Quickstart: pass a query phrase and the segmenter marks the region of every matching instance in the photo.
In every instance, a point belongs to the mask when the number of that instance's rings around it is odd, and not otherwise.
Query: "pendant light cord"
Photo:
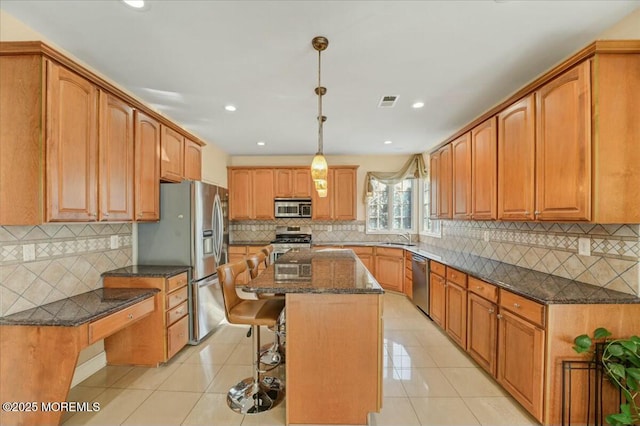
[[[318,153],[323,155],[323,126],[322,103],[322,98],[323,94],[321,83],[321,50],[318,50],[318,84],[317,88],[318,96],[318,120],[319,124],[318,135]]]

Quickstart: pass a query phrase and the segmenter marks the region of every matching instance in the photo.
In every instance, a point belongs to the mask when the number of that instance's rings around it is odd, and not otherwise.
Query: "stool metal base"
[[[284,387],[280,379],[270,376],[263,376],[258,384],[255,383],[254,378],[247,378],[243,380],[230,389],[227,395],[227,405],[234,411],[243,414],[257,414],[272,409],[281,402],[284,397]]]
[[[266,371],[269,371],[284,362],[284,355],[282,346],[274,343],[262,346],[260,350],[260,363],[266,366]]]

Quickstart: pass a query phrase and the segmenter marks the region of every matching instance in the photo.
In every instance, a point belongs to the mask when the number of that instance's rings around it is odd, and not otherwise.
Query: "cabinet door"
[[[140,221],[154,221],[160,218],[159,208],[160,174],[160,125],[156,120],[139,111],[135,111],[135,142],[134,146],[135,166],[135,204],[135,220]]]
[[[257,169],[251,171],[252,177],[253,196],[251,201],[253,202],[253,213],[252,218],[257,219],[274,219],[274,188],[273,169]]]
[[[471,130],[472,176],[471,190],[472,198],[471,214],[473,220],[491,220],[497,218],[497,143],[496,118],[494,116]]]
[[[308,167],[303,169],[294,169],[292,178],[293,184],[293,197],[309,198],[311,197],[312,185],[310,170]]]
[[[467,351],[472,358],[483,368],[490,374],[495,377],[497,373],[497,338],[498,330],[497,305],[469,291],[468,295],[467,318]]]
[[[430,200],[430,206],[429,217],[436,220],[439,216],[439,164],[440,156],[439,152],[430,154],[429,184],[430,186],[429,194]]]
[[[453,218],[458,219],[471,219],[471,203],[472,199],[471,194],[471,141],[470,132],[451,142],[452,161],[453,169],[452,173],[453,179],[452,186],[453,196],[452,194],[453,206]]]
[[[535,180],[535,125],[534,114],[535,98],[533,94],[513,104],[498,114],[498,219],[505,220],[534,220]]]
[[[447,280],[446,289],[446,306],[445,310],[446,320],[446,324],[445,328],[450,337],[464,349],[466,349],[466,335],[467,313],[467,291],[463,288]]]
[[[166,126],[162,125],[161,146],[161,179],[165,181],[174,182],[181,182],[184,172],[184,161],[183,157],[184,153],[184,138],[181,134]]]
[[[333,220],[334,202],[333,194],[335,191],[333,169],[329,169],[327,179],[328,191],[328,195],[323,198],[319,197],[315,188],[312,188],[312,219],[319,220]]]
[[[334,205],[334,213],[333,218],[336,220],[356,220],[356,169],[347,169],[337,168],[333,170],[333,182],[335,186],[335,190],[333,191]]]
[[[97,118],[98,92],[97,88],[87,80],[58,65],[47,61],[47,91],[46,104],[47,114],[46,151],[47,221],[93,221],[97,219],[97,188],[98,122]]]
[[[536,92],[537,117],[536,180],[536,202],[537,220],[591,220],[591,129],[590,62],[586,61],[551,81]]]
[[[439,150],[439,161],[438,198],[438,217],[445,219],[452,219],[452,155],[451,146],[450,144]]]
[[[542,422],[542,403],[544,376],[544,331],[537,327],[501,308],[500,315],[498,338],[498,382],[538,420]]]
[[[117,97],[100,90],[100,122],[99,145],[99,174],[100,178],[99,193],[100,203],[98,221],[132,221],[134,206],[134,117],[133,108]]]
[[[197,181],[201,181],[201,175],[202,159],[201,146],[193,141],[186,138],[184,140],[184,178],[190,180]]]
[[[403,258],[393,257],[381,255],[377,255],[376,258],[375,265],[376,279],[383,288],[386,289],[401,292],[403,291],[403,283],[404,269]]]
[[[252,193],[252,179],[251,170],[247,169],[230,169],[228,179],[229,187],[229,220],[244,220],[251,219]]]
[[[429,304],[430,316],[433,321],[443,329],[445,328],[446,323],[445,319],[446,303],[446,282],[444,278],[433,273],[430,273],[429,292],[430,297]]]
[[[275,197],[292,197],[293,193],[292,170],[290,169],[274,169],[275,191]]]

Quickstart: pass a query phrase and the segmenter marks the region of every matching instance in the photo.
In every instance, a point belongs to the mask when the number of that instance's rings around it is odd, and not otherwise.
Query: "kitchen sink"
[[[388,242],[383,242],[385,243],[380,243],[380,245],[394,246],[403,247],[413,247],[417,245],[413,243],[406,243]]]

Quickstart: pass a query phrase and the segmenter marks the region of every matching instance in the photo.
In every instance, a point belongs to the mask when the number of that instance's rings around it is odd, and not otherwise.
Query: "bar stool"
[[[270,299],[253,300],[240,298],[236,292],[236,277],[247,269],[246,261],[242,261],[221,265],[217,269],[220,282],[222,286],[226,317],[229,323],[236,324],[250,325],[252,329],[254,361],[253,359],[254,369],[253,377],[245,378],[230,389],[227,395],[227,404],[232,410],[242,414],[255,414],[269,410],[281,402],[284,397],[284,385],[278,378],[271,376],[263,376],[260,367],[260,326],[274,327],[280,314],[284,307],[284,300]]]
[[[265,255],[266,256],[265,261],[265,267],[268,267],[271,263],[271,252],[272,254],[274,247],[270,244],[261,248],[261,250]]]

